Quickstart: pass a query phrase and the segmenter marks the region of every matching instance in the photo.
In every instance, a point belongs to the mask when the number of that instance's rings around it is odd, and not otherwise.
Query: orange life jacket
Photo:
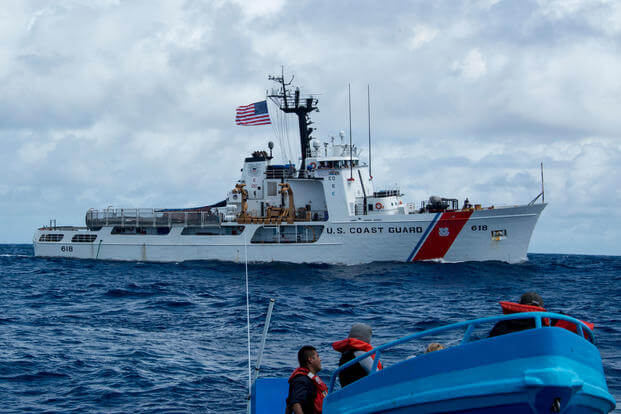
[[[510,314],[524,312],[546,312],[545,308],[533,305],[527,305],[505,301],[501,301],[500,304],[503,310],[503,314]],[[563,320],[559,320],[552,326],[563,328],[571,331],[577,334],[577,328],[575,324],[571,322]],[[584,323],[592,330],[594,329],[594,324],[586,321],[581,321]],[[542,323],[547,326],[550,326],[550,322],[548,318],[543,318]],[[584,337],[588,339],[588,334],[585,332],[583,332]]]
[[[545,308],[533,305],[527,305],[511,302],[505,301],[501,301],[498,303],[502,306],[503,314],[510,314],[528,312],[546,312]],[[550,326],[550,322],[548,318],[542,318],[542,324],[546,326]]]
[[[562,320],[558,320],[556,324],[553,326],[558,327],[560,327],[566,329],[575,333],[577,333],[577,329],[576,324],[573,323],[568,321]],[[584,321],[581,321],[585,324],[592,330],[594,329],[595,325],[592,323]],[[588,333],[583,330],[583,335],[587,340],[588,338]]]
[[[348,350],[361,351],[367,352],[373,349],[371,345],[366,342],[356,338],[347,338],[347,339],[335,342],[332,345],[333,349],[341,353],[348,351]],[[376,369],[380,370],[383,368],[380,360]],[[374,361],[375,354],[371,355],[371,357]]]
[[[533,305],[527,305],[511,302],[505,301],[501,301],[498,303],[502,306],[503,314],[509,314],[527,312],[546,312],[545,308]]]
[[[323,400],[327,394],[328,389],[325,383],[321,380],[319,376],[310,372],[308,368],[303,367],[299,367],[294,370],[288,381],[290,383],[296,377],[301,375],[306,376],[311,379],[315,387],[315,395],[313,401],[313,414],[321,414],[322,410]]]

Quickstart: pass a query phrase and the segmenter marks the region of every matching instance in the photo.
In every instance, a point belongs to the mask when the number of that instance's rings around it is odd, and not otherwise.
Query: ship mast
[[[268,79],[278,83],[281,89],[278,91],[274,90],[268,97],[278,105],[279,109],[286,113],[293,113],[297,115],[298,121],[301,150],[301,165],[299,171],[299,177],[304,177],[306,166],[305,164],[310,140],[312,139],[311,134],[314,129],[309,126],[312,124],[309,114],[313,111],[318,110],[317,104],[318,100],[311,96],[303,98],[303,103],[300,102],[300,89],[296,87],[292,97],[290,86],[293,80],[293,75],[289,82],[285,82],[284,73],[284,68],[280,76],[269,76]]]

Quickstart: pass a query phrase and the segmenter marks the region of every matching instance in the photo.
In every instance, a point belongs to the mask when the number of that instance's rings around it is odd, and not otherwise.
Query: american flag
[[[266,101],[258,102],[244,106],[240,106],[236,108],[236,124],[249,126],[256,125],[266,125],[271,124]]]

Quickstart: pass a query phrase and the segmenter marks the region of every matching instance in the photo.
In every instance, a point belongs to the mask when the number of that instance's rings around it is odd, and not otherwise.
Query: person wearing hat
[[[340,366],[365,353],[373,349],[371,345],[372,328],[369,325],[361,323],[354,323],[351,328],[347,339],[335,342],[332,345],[335,350],[341,353],[339,364]],[[351,383],[360,379],[367,375],[371,372],[374,361],[375,355],[373,355],[339,372],[339,378],[342,388]],[[381,362],[378,361],[377,369],[382,369]]]
[[[534,292],[526,292],[520,298],[519,303],[507,302],[501,301],[500,303],[504,314],[508,314],[524,312],[546,312],[543,300],[540,295]],[[535,319],[515,319],[511,320],[500,321],[494,326],[490,332],[489,337],[492,337],[520,331],[535,328]]]

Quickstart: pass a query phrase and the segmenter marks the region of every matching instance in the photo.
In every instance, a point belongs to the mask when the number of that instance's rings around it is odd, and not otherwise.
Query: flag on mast
[[[271,124],[267,105],[267,101],[256,102],[245,106],[240,106],[236,108],[236,124],[239,125],[251,126],[256,125],[267,125]]]

